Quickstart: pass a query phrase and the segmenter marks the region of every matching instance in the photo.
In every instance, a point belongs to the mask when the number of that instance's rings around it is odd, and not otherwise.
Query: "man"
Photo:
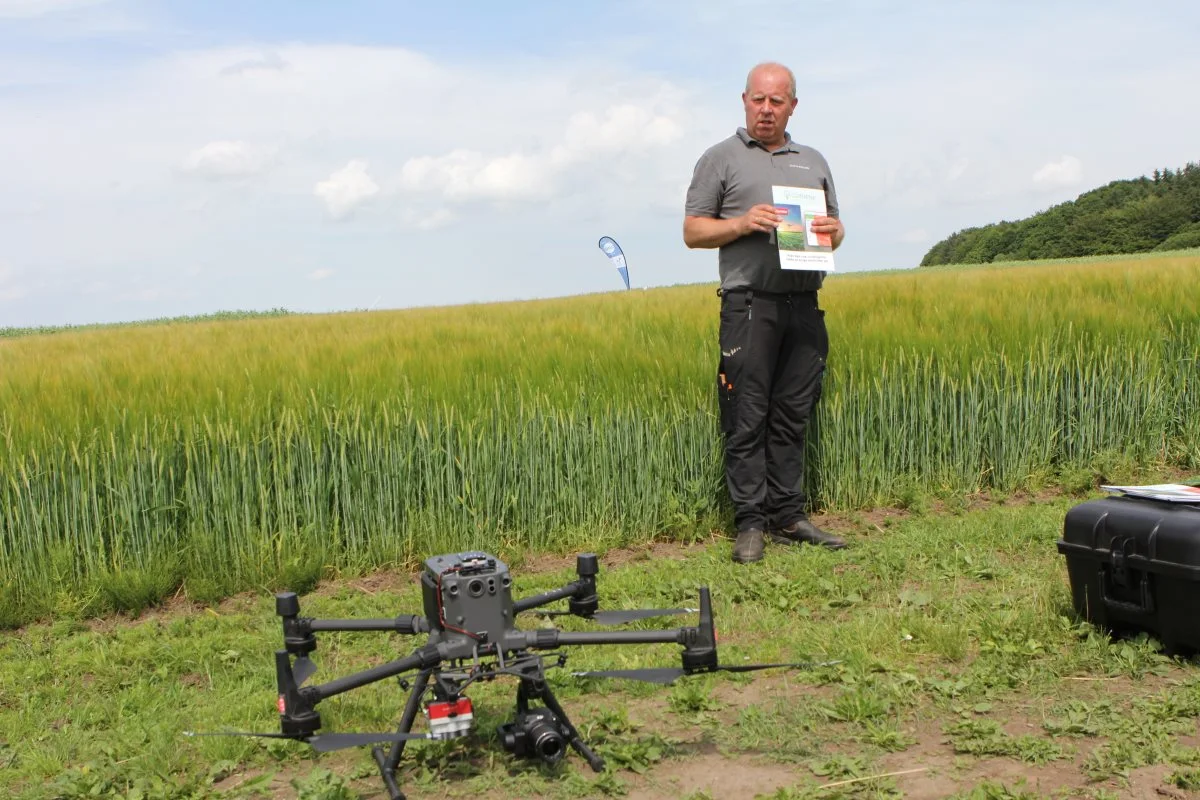
[[[750,71],[742,97],[746,126],[704,152],[698,161],[686,197],[683,237],[687,248],[718,248],[721,304],[718,385],[726,461],[726,483],[733,502],[738,533],[732,558],[742,564],[762,559],[766,538],[777,544],[816,544],[838,550],[846,542],[815,527],[806,516],[803,486],[806,432],[811,413],[819,396],[829,347],[824,317],[816,296],[826,274],[820,271],[781,269],[775,234],[782,217],[772,202],[772,185],[795,186],[824,190],[828,215],[813,219],[812,232],[829,236],[834,250],[841,245],[845,233],[828,164],[818,150],[795,143],[785,128],[797,104],[794,74],[784,65],[763,62]]]

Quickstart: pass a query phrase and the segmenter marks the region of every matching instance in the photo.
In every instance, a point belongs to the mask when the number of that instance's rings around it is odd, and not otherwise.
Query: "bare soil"
[[[967,792],[987,782],[1049,799],[1103,796],[1127,800],[1180,800],[1197,796],[1166,783],[1173,768],[1163,764],[1130,771],[1128,777],[1091,782],[1082,768],[1090,752],[1105,743],[1106,739],[1059,738],[1069,757],[1045,764],[1028,764],[1014,758],[978,757],[957,753],[942,728],[953,719],[945,713],[924,706],[895,721],[914,742],[900,752],[882,752],[858,741],[851,726],[833,722],[819,734],[825,745],[808,757],[780,757],[767,747],[739,752],[718,746],[703,725],[689,725],[684,717],[669,710],[668,688],[660,695],[641,700],[627,710],[638,735],[658,733],[676,744],[673,754],[639,774],[624,769],[617,772],[628,800],[680,800],[692,796],[720,799],[768,797],[787,787],[799,790],[868,788],[870,780],[884,781],[907,800],[933,800]],[[764,674],[744,684],[718,682],[712,695],[723,708],[709,713],[713,719],[735,719],[741,710],[754,706],[767,709],[796,704],[810,704],[832,698],[839,688],[807,685],[784,673]],[[1149,681],[1119,678],[1101,685],[1079,682],[1078,699],[1144,696],[1169,687],[1174,674]],[[813,766],[833,756],[862,757],[871,765],[867,773],[850,777],[821,777]],[[1042,733],[1039,708],[1019,705],[1008,710],[1004,730],[1014,736]],[[426,798],[459,799],[471,796],[464,784],[448,777],[432,792],[402,785],[411,800]],[[363,754],[339,753],[322,759],[321,766],[344,776],[362,774]],[[289,780],[307,774],[313,766],[306,761],[292,774],[280,772],[271,786],[277,800],[293,800],[297,795]],[[376,800],[387,798],[380,781],[374,774],[351,781],[360,798]],[[604,701],[587,698],[565,704],[581,728]],[[595,777],[583,760],[570,750],[564,767],[590,780]],[[535,800],[530,796],[491,786],[487,791],[488,800]],[[1178,739],[1180,746],[1193,747],[1200,743],[1199,729]],[[217,788],[244,782],[249,775],[233,776]],[[495,764],[502,764],[509,755],[496,752]]]

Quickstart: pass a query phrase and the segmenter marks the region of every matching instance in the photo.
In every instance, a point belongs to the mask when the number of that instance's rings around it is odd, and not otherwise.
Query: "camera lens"
[[[563,737],[556,731],[546,731],[535,742],[534,747],[539,757],[548,764],[553,764],[560,760],[564,754]]]
[[[468,584],[468,590],[471,596],[478,597],[484,593],[484,583],[479,579],[472,579]]]
[[[554,764],[562,758],[565,752],[565,742],[554,717],[550,712],[544,711],[539,714],[530,716],[526,722],[526,734],[531,742],[534,753],[548,764]]]

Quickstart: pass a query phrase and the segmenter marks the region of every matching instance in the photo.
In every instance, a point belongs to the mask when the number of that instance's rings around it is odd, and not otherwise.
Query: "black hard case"
[[[1085,619],[1118,635],[1145,632],[1157,637],[1169,654],[1190,654],[1200,650],[1200,505],[1151,500],[1122,495],[1085,502],[1069,510],[1064,520],[1063,535],[1056,545],[1066,559],[1075,610]]]

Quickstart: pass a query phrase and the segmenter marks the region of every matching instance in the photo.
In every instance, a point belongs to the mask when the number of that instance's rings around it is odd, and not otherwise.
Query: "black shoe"
[[[841,549],[847,546],[843,539],[823,531],[814,526],[808,519],[796,521],[789,525],[770,533],[769,537],[772,542],[778,544],[790,544],[797,545],[806,543],[825,547],[829,549]]]
[[[739,532],[733,547],[733,560],[738,563],[746,563],[757,562],[763,558],[765,543],[764,532],[760,529],[752,528],[745,531]]]

